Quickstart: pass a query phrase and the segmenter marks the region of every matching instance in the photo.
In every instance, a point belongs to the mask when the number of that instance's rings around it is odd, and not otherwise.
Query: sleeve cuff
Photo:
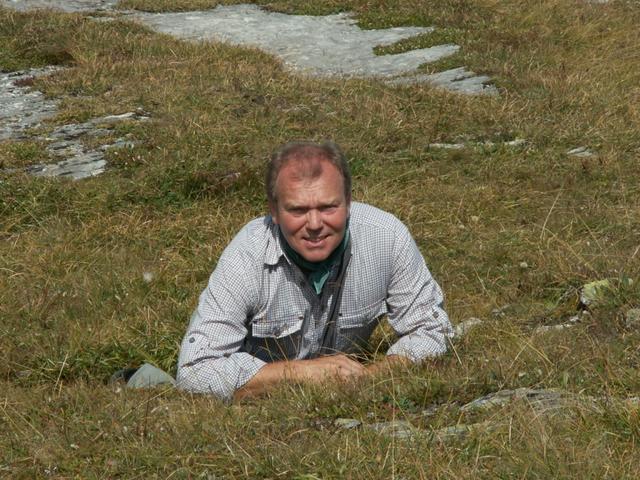
[[[226,402],[230,402],[233,398],[235,391],[245,385],[267,363],[245,352],[237,352],[228,357],[203,359],[195,363],[184,365],[178,367],[176,386],[180,389],[194,393],[210,394]]]

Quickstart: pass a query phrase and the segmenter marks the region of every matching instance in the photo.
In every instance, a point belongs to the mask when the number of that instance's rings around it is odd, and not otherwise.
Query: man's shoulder
[[[239,254],[256,258],[264,256],[274,244],[275,240],[275,226],[270,216],[266,216],[255,218],[244,225],[238,232],[226,248],[228,254]]]
[[[242,227],[239,233],[243,233],[246,237],[248,241],[260,241],[271,237],[274,232],[274,224],[270,215],[266,215],[264,216],[258,217],[251,220]]]

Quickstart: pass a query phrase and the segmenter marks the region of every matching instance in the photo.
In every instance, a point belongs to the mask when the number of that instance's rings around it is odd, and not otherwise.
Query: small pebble
[[[640,325],[640,308],[633,308],[628,310],[625,316],[627,328],[638,328]]]

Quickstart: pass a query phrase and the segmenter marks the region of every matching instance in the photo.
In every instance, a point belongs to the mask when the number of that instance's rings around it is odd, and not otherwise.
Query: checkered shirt
[[[178,363],[177,386],[188,391],[212,394],[227,401],[268,362],[287,359],[306,359],[318,356],[336,287],[337,266],[319,296],[299,268],[289,261],[283,251],[277,226],[268,215],[246,224],[224,251],[201,296],[182,343]],[[444,309],[441,289],[432,277],[416,244],[406,227],[394,216],[369,205],[352,202],[349,224],[352,254],[346,273],[343,295],[337,319],[336,352],[355,353],[361,349],[384,314],[399,338],[388,350],[387,355],[402,355],[415,362],[445,352],[452,326]]]

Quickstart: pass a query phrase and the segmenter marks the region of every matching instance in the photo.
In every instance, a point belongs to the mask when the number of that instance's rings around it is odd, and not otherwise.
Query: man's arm
[[[231,400],[235,391],[243,385],[265,366],[265,362],[243,351],[242,347],[248,334],[245,323],[248,314],[254,307],[255,300],[258,296],[261,261],[252,258],[252,252],[245,247],[245,239],[248,234],[246,226],[226,248],[200,297],[197,307],[193,314],[181,347],[178,361],[177,382],[178,388],[195,393],[205,393],[213,395],[223,400]]]
[[[412,363],[410,359],[406,357],[401,355],[392,354],[386,356],[382,359],[378,361],[372,363],[366,366],[367,373],[372,375],[376,375],[380,373],[387,373],[391,370],[398,367],[410,365]]]
[[[404,225],[394,247],[393,258],[393,271],[387,294],[388,319],[391,326],[400,337],[396,343],[389,348],[388,355],[401,355],[417,362],[446,352],[448,346],[446,338],[452,334],[452,328],[447,315],[443,308],[443,295],[441,289],[431,275],[417,245]]]
[[[234,399],[238,400],[259,395],[268,391],[273,387],[283,382],[300,382],[316,384],[332,379],[337,379],[343,381],[353,380],[368,373],[368,369],[357,361],[343,354],[338,354],[306,360],[297,360],[273,362],[265,365],[242,387],[235,392]]]
[[[280,361],[268,364],[259,370],[257,374],[235,393],[234,400],[239,400],[260,395],[267,392],[273,387],[283,382],[300,382],[316,384],[333,379],[340,381],[347,381],[354,380],[367,375],[375,375],[381,373],[388,372],[392,369],[401,366],[410,364],[412,360],[400,355],[390,355],[379,361],[370,364],[366,366],[344,354],[340,354],[305,360]]]

